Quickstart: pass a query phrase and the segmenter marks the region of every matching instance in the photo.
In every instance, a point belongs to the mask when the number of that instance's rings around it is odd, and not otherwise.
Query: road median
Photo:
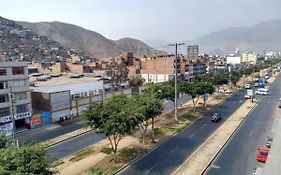
[[[250,101],[246,101],[243,105],[222,124],[204,143],[194,151],[192,155],[179,167],[175,170],[173,174],[176,175],[183,175],[187,174],[190,175],[194,175],[203,174],[204,172],[211,163],[213,160],[224,146],[239,127],[251,111],[256,105],[256,103],[251,103]]]

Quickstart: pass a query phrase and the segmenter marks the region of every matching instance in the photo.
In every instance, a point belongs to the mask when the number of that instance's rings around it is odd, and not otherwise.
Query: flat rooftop
[[[53,77],[50,79],[46,81],[36,81],[36,78],[40,78],[38,77],[30,77],[29,80],[33,82],[35,82],[37,87],[46,87],[53,86],[66,85],[70,85],[84,83],[94,82],[99,80],[101,78],[93,77],[89,77],[85,76],[81,78],[70,78],[70,75],[62,75],[64,76],[57,77]]]

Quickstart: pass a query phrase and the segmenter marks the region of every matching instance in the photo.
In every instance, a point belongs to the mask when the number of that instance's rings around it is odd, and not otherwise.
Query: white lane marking
[[[221,167],[218,165],[211,165],[212,168],[219,169]]]
[[[171,154],[177,149],[179,148],[177,147],[174,148],[174,149],[170,151],[170,155]]]
[[[202,128],[206,127],[207,124],[204,124],[200,127]]]
[[[191,139],[195,134],[196,133],[192,133],[188,138],[189,139]]]
[[[150,171],[158,165],[159,164],[155,164],[155,165],[150,168],[150,169],[145,172],[145,174],[148,174],[149,172]]]
[[[252,136],[254,132],[252,130],[249,135],[250,136]]]
[[[241,100],[237,103],[242,103],[244,101]]]

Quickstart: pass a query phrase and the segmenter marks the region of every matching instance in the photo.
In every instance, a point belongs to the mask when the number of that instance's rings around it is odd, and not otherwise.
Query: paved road
[[[150,152],[139,159],[118,174],[125,174],[123,175],[132,174],[136,175],[141,174],[151,174],[164,175],[172,173],[175,168],[179,166],[195,149],[207,139],[210,134],[215,130],[239,107],[243,104],[244,100],[245,90],[242,90],[232,96],[226,100],[221,105],[217,106],[214,110],[207,113],[201,118],[188,127],[184,129],[180,132],[164,142]],[[222,122],[218,123],[212,123],[210,120],[210,116],[215,112],[219,112],[223,118]]]
[[[87,133],[78,137],[74,138],[58,144],[54,146],[47,149],[48,154],[52,157],[56,158],[57,159],[61,159],[65,157],[75,153],[96,143],[101,140],[105,138],[106,137],[102,134],[97,134],[93,131],[91,131]]]
[[[83,122],[79,121],[78,122],[74,122],[74,123],[63,126],[56,124],[52,124],[48,126],[43,127],[22,132],[17,134],[17,139],[18,139],[20,144],[33,142],[37,143],[41,142],[57,137],[84,127],[84,126]]]
[[[49,154],[57,159],[61,159],[65,157],[73,154],[90,146],[105,138],[102,134],[97,134],[93,131],[92,131],[88,133],[70,140],[68,140],[59,144],[56,145],[48,149],[47,150]],[[164,102],[164,111],[168,111],[173,109],[174,107],[172,102],[167,102]],[[187,95],[182,97],[181,97],[178,104],[180,104],[180,102],[184,102],[183,103],[189,100],[190,98],[191,97]],[[83,127],[83,125],[80,126]]]
[[[280,112],[277,106],[277,100],[281,93],[280,89],[281,85],[281,76],[279,76],[274,83],[273,82],[270,89],[271,95],[267,97],[260,97],[260,101],[258,105],[252,112],[249,116],[243,123],[229,142],[224,148],[218,156],[207,170],[205,174],[208,175],[238,175],[248,175],[253,173],[253,169],[257,167],[262,167],[265,165],[256,161],[256,155],[258,147],[265,147],[265,144],[267,136],[272,136],[274,132],[272,128],[276,116],[280,115]]]
[[[78,122],[73,122],[72,124],[68,124],[64,126],[58,125],[59,124],[54,124],[47,126],[35,129],[25,131],[17,134],[17,140],[18,138],[20,144],[28,143],[33,142],[38,143],[49,140],[54,138],[68,133],[82,128],[86,125],[80,120],[76,121]],[[165,101],[163,105],[164,111],[165,112],[173,109],[174,107],[173,102],[169,101]],[[190,95],[185,95],[178,99],[178,104],[184,103],[191,99]]]

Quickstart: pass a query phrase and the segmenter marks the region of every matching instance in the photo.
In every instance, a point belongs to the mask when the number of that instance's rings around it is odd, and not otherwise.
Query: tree
[[[99,129],[101,133],[104,133],[110,143],[113,152],[116,156],[119,142],[126,134],[131,134],[135,129],[138,125],[139,119],[134,115],[132,115],[131,108],[127,108],[129,105],[129,101],[128,97],[123,94],[112,97],[103,103],[94,103],[82,114],[86,119],[88,125],[95,129]]]
[[[134,76],[129,80],[129,84],[131,87],[138,86],[142,86],[144,82],[144,79],[138,76]]]
[[[235,71],[233,71],[232,73],[231,71],[230,79],[231,83],[235,85],[236,87],[236,83],[239,81],[240,77],[239,73]]]
[[[118,89],[120,89],[122,83],[128,80],[128,74],[129,72],[126,64],[123,60],[122,62],[118,64],[116,61],[112,61],[111,63],[107,65],[106,72],[107,76],[111,77],[112,82],[113,80],[114,86]]]
[[[51,165],[49,162],[48,158],[47,153],[43,146],[37,145],[25,145],[20,147],[19,149],[14,146],[5,136],[1,136],[1,145],[2,143],[0,150],[0,174],[3,175],[38,175],[36,174],[45,175],[51,175],[55,174],[55,171],[51,170]],[[2,144],[4,140],[7,140],[6,144]]]

